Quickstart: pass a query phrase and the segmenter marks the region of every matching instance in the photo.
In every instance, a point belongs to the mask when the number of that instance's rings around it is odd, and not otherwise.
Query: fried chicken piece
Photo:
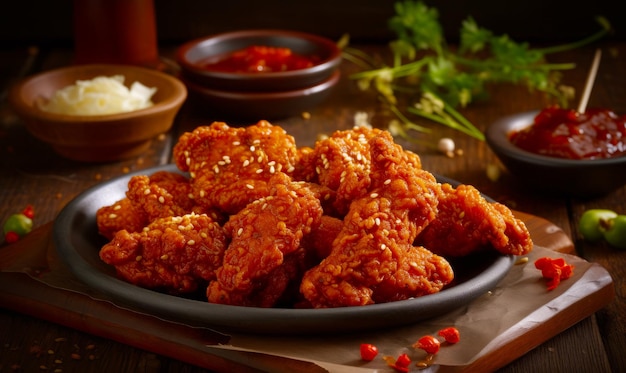
[[[129,232],[137,232],[144,228],[149,222],[147,214],[141,209],[137,207],[127,198],[124,198],[111,205],[104,206],[98,209],[96,213],[96,220],[99,234],[105,237],[110,241],[118,231],[125,230]]]
[[[130,232],[137,232],[144,228],[151,221],[163,217],[184,215],[191,212],[204,213],[211,216],[214,220],[223,220],[215,210],[206,209],[196,205],[192,198],[192,189],[187,178],[182,174],[165,171],[158,171],[149,176],[145,175],[134,176],[129,180],[126,197],[109,206],[104,206],[98,210],[96,216],[99,232],[108,239],[112,239],[116,232],[124,229]]]
[[[356,127],[350,130],[338,131],[327,138],[316,143],[312,155],[314,161],[309,161],[311,169],[315,172],[310,180],[336,191],[338,203],[343,203],[343,208],[339,207],[339,210],[346,210],[350,202],[366,194],[370,183],[370,156],[368,140],[382,131],[365,127]]]
[[[233,128],[222,122],[215,122],[208,126],[203,126],[182,135],[173,150],[174,159],[179,169],[190,172],[194,198],[196,203],[207,208],[217,208],[228,214],[235,214],[251,202],[269,194],[268,180],[275,172],[293,173],[298,156],[294,138],[286,133],[281,127],[273,125],[266,121],[260,121],[254,125],[244,128]]]
[[[266,307],[272,307],[285,291],[290,281],[299,279],[300,263],[289,258],[300,249],[302,240],[320,221],[323,212],[319,201],[308,188],[306,183],[292,181],[290,177],[283,173],[276,173],[270,180],[270,194],[251,203],[227,222],[224,228],[231,237],[231,242],[225,254],[222,267],[217,270],[217,280],[208,285],[207,294],[208,302],[235,305]]]
[[[180,174],[162,171],[149,175],[140,175],[131,177],[128,183],[128,189],[126,193],[127,198],[136,206],[144,211],[150,222],[158,218],[184,215],[192,211],[195,202],[189,197],[192,193],[191,185],[186,177]]]
[[[331,253],[317,266],[306,272],[301,283],[300,291],[311,307],[319,308],[363,305],[401,300],[437,292],[453,280],[453,270],[445,259],[421,247],[412,246],[414,239],[436,216],[439,192],[439,186],[432,174],[408,164],[404,152],[400,146],[394,143],[391,134],[384,132],[369,141],[372,162],[371,186],[366,195],[352,202],[338,237],[334,240]]]
[[[165,291],[172,294],[181,294],[193,292],[215,278],[215,270],[221,266],[224,253],[227,246],[227,238],[222,227],[206,215],[189,214],[183,216],[159,218],[152,222],[140,232],[130,232],[123,230],[117,232],[112,240],[101,248],[99,255],[104,262],[115,267],[119,277],[128,282],[142,287]]]
[[[442,184],[443,195],[440,199],[437,218],[417,237],[416,243],[424,246],[435,253],[448,257],[458,257],[491,247],[504,254],[523,255],[531,251],[533,246],[530,234],[523,222],[515,217],[509,208],[499,203],[491,203],[484,198],[477,189],[469,185],[459,185],[456,189],[448,184]]]
[[[383,132],[383,130],[361,126],[342,131],[337,131],[327,138],[316,142],[313,151],[302,152],[299,162],[305,166],[296,167],[299,170],[298,176],[308,181],[314,182],[327,187],[337,192],[335,205],[335,209],[340,212],[341,216],[345,215],[352,201],[365,195],[370,188],[370,180],[371,167],[370,150],[368,141]],[[422,167],[419,157],[414,153],[402,150],[401,154],[407,164],[410,164],[417,168]],[[300,171],[309,169],[308,173]]]

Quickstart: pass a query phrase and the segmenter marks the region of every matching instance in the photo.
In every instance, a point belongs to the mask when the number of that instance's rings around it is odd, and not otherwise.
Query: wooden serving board
[[[250,372],[281,370],[308,372],[324,372],[328,371],[315,363],[260,353],[215,348],[207,349],[207,345],[226,344],[230,337],[207,328],[185,325],[119,307],[95,293],[76,280],[67,280],[72,277],[56,255],[51,239],[53,223],[49,223],[35,230],[18,242],[0,249],[0,305],[15,311],[116,341],[215,371],[227,371]],[[468,366],[440,367],[439,372],[492,371],[511,362],[535,347],[597,311],[609,303],[614,296],[612,282],[603,287],[588,294],[585,298],[562,310],[547,322],[501,345],[498,349],[480,357]],[[517,216],[525,222],[532,235],[535,244],[558,252],[570,254],[574,252],[574,245],[565,232],[545,219],[516,211]],[[37,277],[45,277],[47,281],[38,281]]]

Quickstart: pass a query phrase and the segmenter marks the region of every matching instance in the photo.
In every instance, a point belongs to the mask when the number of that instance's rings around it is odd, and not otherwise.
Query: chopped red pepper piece
[[[574,266],[567,264],[563,258],[558,258],[554,259],[547,257],[543,257],[535,260],[535,267],[542,271],[542,276],[549,281],[547,281],[547,290],[553,290],[559,285],[561,280],[564,280],[572,276],[573,272]]]
[[[402,353],[397,359],[395,363],[397,367],[398,366],[403,367],[408,367],[411,362],[411,360],[407,354],[406,353]]]
[[[34,209],[32,205],[27,205],[22,212],[22,214],[31,219],[35,218],[34,217]]]
[[[416,342],[411,346],[421,349],[430,354],[435,354],[439,351],[440,347],[440,342],[437,338],[427,335],[422,337]]]
[[[460,340],[460,334],[457,328],[453,327],[446,327],[448,328],[441,329],[438,333],[438,335],[443,337],[447,343],[454,344],[459,342]]]
[[[14,243],[18,241],[20,238],[20,237],[16,232],[10,231],[6,233],[4,239],[5,237],[5,242],[11,244],[9,243]]]
[[[364,343],[360,345],[360,350],[361,358],[366,361],[371,361],[376,357],[378,353],[378,349],[375,345],[366,343]]]

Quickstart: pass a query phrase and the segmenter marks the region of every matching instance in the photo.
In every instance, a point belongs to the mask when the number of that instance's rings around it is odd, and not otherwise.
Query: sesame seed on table
[[[434,147],[425,148],[398,140],[406,148],[418,154],[423,168],[441,176],[474,186],[484,194],[514,210],[544,219],[561,230],[571,242],[573,252],[589,261],[601,264],[612,276],[617,296],[605,307],[550,338],[536,337],[544,341],[536,346],[531,342],[519,348],[528,349],[518,358],[496,366],[500,372],[522,372],[535,370],[615,372],[626,370],[626,361],[623,351],[626,347],[626,302],[624,298],[625,284],[626,252],[584,241],[577,227],[578,220],[586,209],[608,207],[626,214],[626,186],[605,195],[589,199],[570,198],[566,196],[545,196],[525,190],[504,168],[495,182],[487,176],[487,169],[499,162],[486,144],[463,136],[447,128],[435,126],[428,139]],[[0,217],[5,218],[29,205],[35,207],[34,231],[45,228],[74,197],[91,187],[121,175],[175,162],[172,155],[174,145],[182,134],[217,119],[189,101],[179,113],[172,130],[155,140],[144,154],[128,160],[99,164],[83,164],[65,160],[27,132],[11,112],[4,98],[0,103],[2,167],[0,171]],[[181,371],[206,372],[210,370],[164,354],[157,354],[102,334],[101,329],[79,330],[73,318],[64,319],[63,313],[38,314],[36,305],[15,310],[8,303],[13,298],[2,295],[0,299],[0,371],[46,371],[81,372]],[[384,128],[388,117],[375,96],[358,90],[354,82],[347,78],[357,67],[345,61],[341,64],[342,78],[329,99],[303,115],[270,121],[292,135],[298,145],[313,146],[317,139],[353,126],[357,115],[367,112],[367,118],[375,128]],[[608,51],[596,82],[591,104],[626,113],[626,77],[624,73],[626,44],[618,42],[602,45]],[[492,86],[490,102],[468,107],[463,113],[482,129],[499,117],[513,113],[542,107],[545,103],[542,96],[519,87]],[[245,145],[234,139],[228,144],[241,150],[236,159],[232,154],[223,154],[211,163],[210,170],[220,177],[233,163],[250,172],[271,175],[278,171],[297,172],[289,162],[267,157],[258,144]],[[3,91],[29,57],[25,50],[0,51],[0,80]],[[593,48],[583,48],[563,54],[562,60],[577,62],[577,66],[567,77],[569,83],[579,89],[583,86],[588,62],[593,54]],[[29,73],[70,64],[71,49],[58,48],[42,51]],[[451,138],[462,153],[450,156],[435,150],[440,138]],[[150,189],[140,189],[154,198],[155,209],[167,206],[167,196]],[[367,44],[362,47],[373,55],[384,55],[388,50],[385,45]],[[251,193],[262,186],[258,183],[246,182],[241,186]],[[338,159],[324,159],[318,166],[320,171]],[[172,57],[175,47],[162,48],[161,54]],[[193,167],[193,161],[181,155],[180,163]],[[206,190],[195,191],[196,198],[205,198]],[[243,226],[235,228],[238,235],[245,234]],[[116,215],[115,207],[108,212],[111,219]],[[356,156],[349,161],[358,164],[359,160]],[[380,224],[380,220],[372,219],[372,225]],[[196,237],[194,245],[204,238]],[[2,245],[0,255],[8,248]]]

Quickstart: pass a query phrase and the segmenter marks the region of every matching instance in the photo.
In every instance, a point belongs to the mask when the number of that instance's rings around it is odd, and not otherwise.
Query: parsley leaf
[[[472,17],[468,17],[462,22],[458,48],[451,49],[445,40],[437,9],[426,5],[423,1],[404,0],[395,3],[395,15],[389,19],[389,27],[397,34],[397,39],[389,43],[393,58],[392,66],[381,65],[368,60],[367,55],[356,50],[344,49],[344,56],[361,66],[370,66],[363,71],[352,75],[363,89],[374,88],[404,126],[395,131],[407,139],[409,129],[427,133],[425,128],[412,123],[409,117],[399,109],[397,95],[419,96],[419,100],[407,108],[407,112],[453,128],[480,140],[484,140],[484,134],[456,110],[470,104],[476,99],[486,97],[486,85],[493,83],[509,83],[526,85],[530,89],[544,92],[558,100],[563,107],[567,106],[568,94],[571,90],[560,89],[561,72],[574,67],[572,63],[552,64],[545,61],[546,54],[577,48],[599,39],[610,32],[610,23],[603,17],[596,19],[602,27],[597,33],[577,42],[541,49],[533,49],[526,43],[513,41],[508,35],[496,35],[487,29],[480,27]]]

